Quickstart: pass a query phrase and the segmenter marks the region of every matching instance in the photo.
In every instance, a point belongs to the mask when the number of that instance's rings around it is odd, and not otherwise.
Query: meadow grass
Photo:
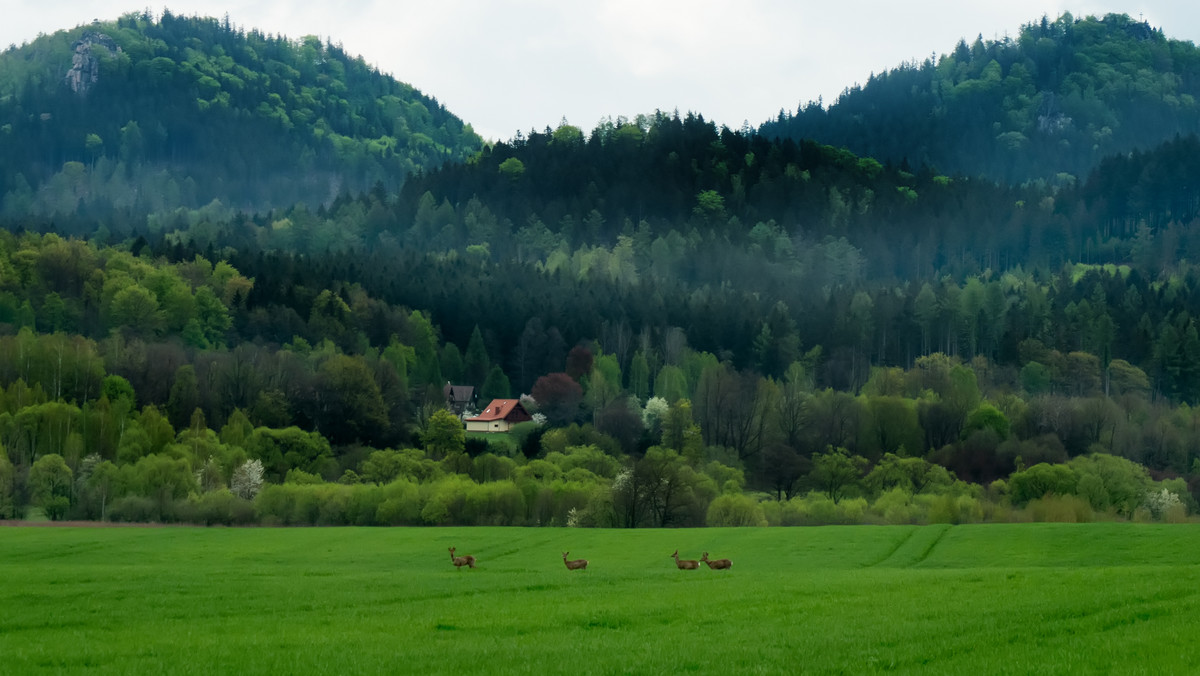
[[[0,528],[0,657],[4,673],[603,673],[1012,673],[1193,673],[1200,660],[1200,527],[1126,524],[1018,524],[966,526],[657,530],[474,528],[400,529]],[[677,547],[684,558],[732,558],[732,571],[678,571],[670,555]],[[478,557],[478,569],[454,569],[447,547]],[[566,571],[560,553],[591,560],[587,571]]]

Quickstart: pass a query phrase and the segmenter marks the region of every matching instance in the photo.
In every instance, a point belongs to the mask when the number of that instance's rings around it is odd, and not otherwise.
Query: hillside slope
[[[952,53],[872,76],[865,85],[849,88],[828,109],[814,102],[764,124],[760,131],[772,137],[809,138],[888,161],[931,165],[944,172],[986,176],[1016,183],[1032,179],[1070,180],[1064,173],[1081,179],[1106,155],[1154,146],[1177,135],[1200,132],[1200,51],[1190,42],[1169,39],[1159,30],[1120,14],[1078,20],[1066,13],[1054,22],[1047,19],[1024,26],[1016,38],[959,43]]]
[[[0,207],[6,215],[64,216],[79,211],[103,217],[112,210],[140,213],[203,205],[215,199],[228,206],[250,209],[326,201],[343,189],[364,190],[377,182],[394,189],[408,173],[472,155],[482,144],[473,130],[428,96],[311,35],[299,40],[235,28],[225,20],[174,16],[168,11],[157,19],[145,13],[57,32],[0,54]]]

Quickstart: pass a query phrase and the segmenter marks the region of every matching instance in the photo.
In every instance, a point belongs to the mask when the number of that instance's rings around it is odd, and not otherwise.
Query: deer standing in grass
[[[475,557],[470,555],[460,556],[455,556],[456,547],[449,547],[449,551],[452,563],[456,568],[460,569],[464,566],[474,569],[476,561]]]
[[[586,570],[589,561],[585,559],[569,560],[567,558],[569,552],[563,552],[563,560],[568,570]]]
[[[710,560],[708,557],[708,552],[703,552],[701,559],[701,561],[707,564],[709,568],[714,570],[725,569],[731,569],[731,560],[727,559]]]
[[[682,570],[691,570],[698,569],[699,565],[699,562],[695,560],[680,560],[678,554],[678,549],[671,555],[674,557],[677,567]]]

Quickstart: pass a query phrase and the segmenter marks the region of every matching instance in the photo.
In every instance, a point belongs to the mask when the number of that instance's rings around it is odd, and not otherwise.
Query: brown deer
[[[699,568],[699,562],[695,560],[680,560],[678,554],[678,549],[671,555],[674,557],[677,567],[682,570],[694,570]]]
[[[452,563],[459,571],[464,566],[474,569],[476,561],[475,557],[470,555],[460,556],[455,556],[456,547],[449,547],[449,551]]]
[[[727,559],[710,560],[708,557],[708,552],[703,552],[701,559],[701,561],[707,564],[709,568],[714,570],[731,569],[731,560]]]
[[[586,570],[589,561],[585,559],[569,560],[567,558],[569,552],[563,552],[563,560],[568,570]]]

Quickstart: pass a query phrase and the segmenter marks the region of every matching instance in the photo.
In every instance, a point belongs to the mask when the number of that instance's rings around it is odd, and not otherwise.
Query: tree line
[[[288,523],[343,522],[320,513],[325,500],[378,499],[355,523],[543,523],[617,526],[843,522],[888,519],[1030,518],[1030,502],[1073,494],[1080,502],[1035,504],[1061,517],[1110,512],[1130,518],[1142,508],[1158,516],[1193,505],[1199,472],[1192,408],[1154,395],[1148,373],[1126,361],[1081,351],[1059,352],[1031,339],[1020,343],[1021,368],[1001,367],[980,351],[970,359],[932,350],[906,368],[865,363],[866,381],[851,389],[833,389],[820,382],[831,361],[814,347],[774,376],[693,347],[679,328],[643,342],[615,330],[601,340],[559,342],[561,362],[547,361],[544,343],[529,346],[540,355],[529,389],[514,387],[479,329],[459,349],[425,314],[371,299],[360,288],[349,303],[329,290],[320,293],[287,343],[238,337],[253,311],[253,280],[227,262],[195,257],[185,262],[48,235],[27,234],[3,239],[6,292],[43,300],[18,305],[0,342],[0,442],[4,444],[9,513],[33,504],[56,516],[150,519],[230,519]],[[506,439],[465,439],[460,421],[445,411],[440,386],[446,381],[479,383],[486,397],[517,397],[546,420]],[[1112,463],[1135,475],[1120,500],[1082,480],[1079,464]],[[388,490],[408,491],[403,516],[379,517]],[[256,463],[263,498],[243,490],[248,463]],[[1159,509],[1145,502],[1165,488],[1178,502]],[[904,498],[891,518],[870,505]],[[381,322],[378,341],[355,318]],[[1086,276],[1116,280],[1122,275],[1089,269]],[[606,349],[627,341],[627,359]],[[878,483],[886,471],[908,477]],[[76,333],[73,327],[90,327],[96,338]]]

